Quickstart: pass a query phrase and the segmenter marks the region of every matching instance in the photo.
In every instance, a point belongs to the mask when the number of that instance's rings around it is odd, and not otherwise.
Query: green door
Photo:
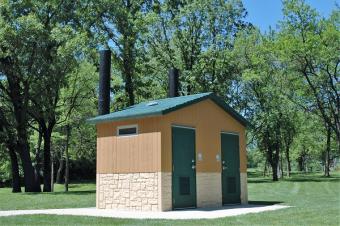
[[[227,133],[221,133],[222,171],[222,204],[231,204],[240,203],[240,175],[239,144],[239,137],[237,134]]]
[[[195,130],[190,128],[177,127],[173,126],[172,129],[172,162],[173,166],[172,179],[172,195],[173,209],[188,208],[192,208],[196,207],[196,180],[195,157]]]

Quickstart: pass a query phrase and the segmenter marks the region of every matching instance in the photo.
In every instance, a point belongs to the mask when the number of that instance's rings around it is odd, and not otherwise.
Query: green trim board
[[[88,119],[87,122],[94,124],[113,121],[120,121],[129,119],[133,119],[164,115],[169,113],[202,101],[208,99],[212,100],[216,104],[245,126],[250,126],[249,122],[241,115],[228,105],[222,99],[211,92],[206,93],[202,93],[191,95],[168,98],[144,102],[134,105],[120,111],[117,111],[109,114],[103,115]]]

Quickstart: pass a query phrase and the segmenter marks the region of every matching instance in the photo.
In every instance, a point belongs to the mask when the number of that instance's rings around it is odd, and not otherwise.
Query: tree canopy
[[[14,192],[21,192],[20,178],[24,177],[25,192],[41,192],[40,183],[44,183],[43,191],[53,191],[53,182],[64,183],[66,192],[70,178],[79,179],[76,172],[95,170],[95,129],[86,123],[87,118],[96,115],[98,90],[98,49],[109,48],[112,52],[111,110],[115,111],[142,101],[165,97],[167,92],[167,70],[173,66],[180,70],[180,94],[185,95],[209,91],[215,92],[250,121],[252,125],[247,134],[248,142],[249,166],[271,168],[273,180],[278,180],[286,170],[288,177],[292,170],[307,170],[311,168],[323,170],[327,177],[340,153],[339,90],[340,11],[337,5],[330,16],[323,17],[303,0],[283,0],[283,19],[278,24],[278,28],[264,33],[246,21],[247,11],[241,0],[173,1],[126,0],[122,1],[44,1],[36,0],[20,1],[2,0],[0,6],[0,183],[11,180]]]

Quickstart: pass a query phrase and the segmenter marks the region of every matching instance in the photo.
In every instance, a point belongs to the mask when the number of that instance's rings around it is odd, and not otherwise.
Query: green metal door
[[[231,204],[240,203],[240,174],[239,143],[239,137],[237,134],[227,133],[221,133],[222,170],[222,204]]]
[[[172,195],[173,209],[188,208],[192,208],[196,207],[196,180],[195,157],[195,130],[191,128],[186,128],[174,126],[172,128],[172,162],[173,166],[172,177]]]

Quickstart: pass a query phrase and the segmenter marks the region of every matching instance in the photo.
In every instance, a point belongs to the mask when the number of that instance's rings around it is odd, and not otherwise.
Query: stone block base
[[[165,211],[172,210],[172,172],[154,172],[152,173],[131,173],[97,174],[97,183],[96,204],[97,208],[102,209],[133,210],[138,211]],[[197,207],[222,207],[222,196],[221,173],[204,173],[198,172],[196,175]],[[245,205],[248,201],[247,192],[247,173],[240,173],[241,191],[241,203]]]
[[[117,174],[97,174],[97,204],[97,208],[102,209],[133,210],[140,211],[159,211],[161,207],[159,200],[159,181],[158,179],[159,173],[129,173],[125,174],[121,173]]]
[[[240,173],[240,177],[241,193],[241,203],[244,204],[248,204],[248,197],[247,180],[247,173]]]
[[[222,205],[222,196],[221,177],[221,173],[197,173],[196,175],[197,191],[197,207],[221,207]]]

